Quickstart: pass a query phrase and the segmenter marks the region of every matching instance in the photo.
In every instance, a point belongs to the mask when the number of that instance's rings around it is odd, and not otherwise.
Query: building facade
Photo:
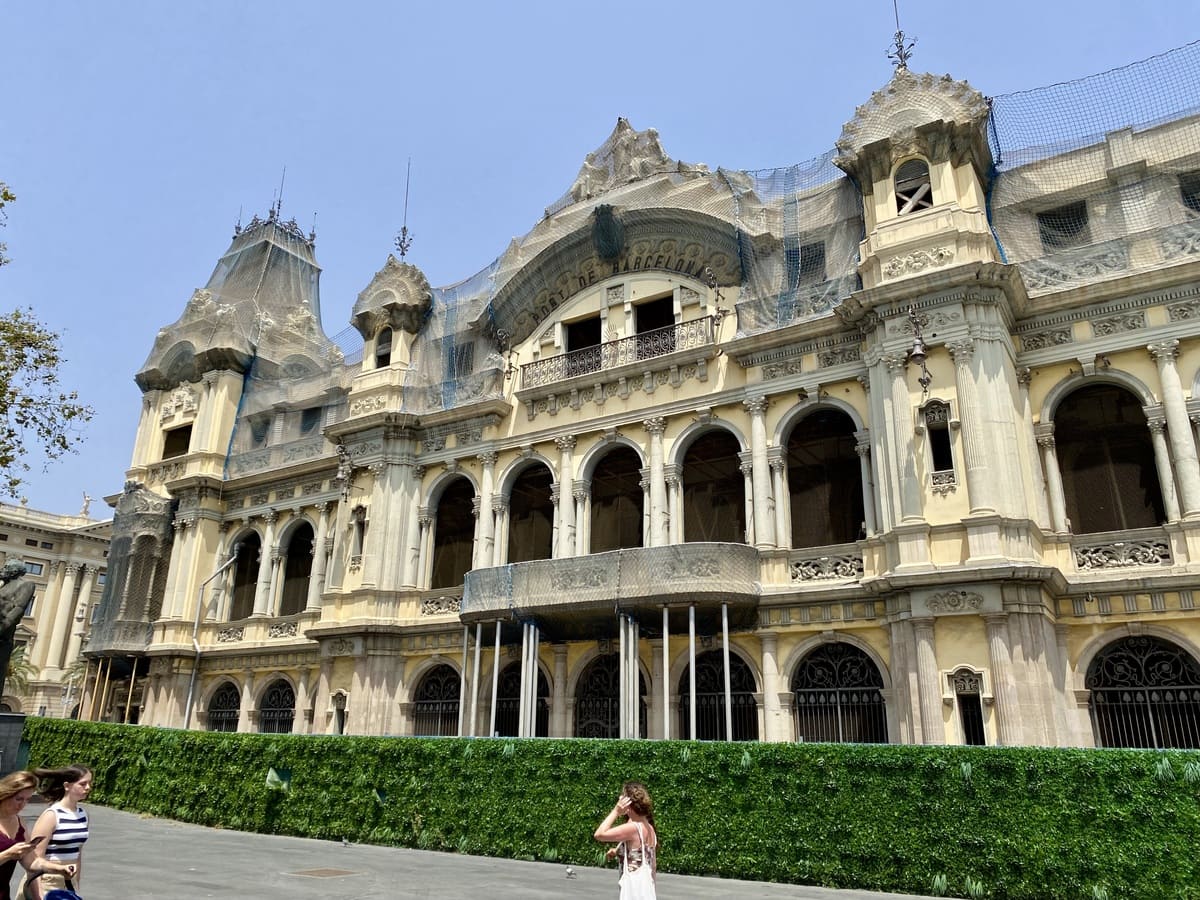
[[[1021,113],[1022,95],[987,99],[966,83],[900,68],[846,123],[835,149],[817,160],[767,172],[715,170],[670,159],[655,134],[622,121],[536,226],[480,274],[450,288],[432,289],[418,267],[389,256],[351,309],[352,341],[321,332],[314,239],[273,212],[243,228],[178,320],[161,331],[137,381],[145,396],[131,467],[115,508],[112,569],[91,643],[87,717],[216,730],[409,735],[505,735],[1129,746],[1200,746],[1200,482],[1196,430],[1200,408],[1200,126],[1194,101],[1097,125],[1047,106],[1037,117]],[[1112,75],[1085,82],[1062,101],[1083,114],[1112,85]],[[1017,126],[1034,121],[1050,136],[1023,136]],[[1197,69],[1195,47],[1174,60]]]
[[[35,585],[34,596],[15,632],[15,645],[21,649],[17,676],[7,678],[2,704],[7,711],[53,717],[77,716],[85,677],[86,661],[82,655],[106,580],[111,520],[96,520],[89,515],[91,499],[85,496],[79,515],[58,515],[28,508],[27,504],[0,503],[0,565],[12,560],[23,562],[28,573],[24,578]]]

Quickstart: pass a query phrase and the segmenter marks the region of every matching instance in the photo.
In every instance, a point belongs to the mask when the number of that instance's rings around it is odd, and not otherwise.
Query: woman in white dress
[[[594,831],[594,839],[618,845],[607,852],[609,858],[617,857],[620,861],[619,900],[656,900],[657,836],[654,824],[653,803],[645,786],[638,782],[625,782],[615,807]],[[618,825],[613,823],[623,815],[627,820]]]

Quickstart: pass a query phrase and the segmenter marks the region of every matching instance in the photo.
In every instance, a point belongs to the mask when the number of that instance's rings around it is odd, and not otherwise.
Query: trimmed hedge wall
[[[127,810],[232,829],[588,865],[601,865],[603,849],[590,836],[628,778],[646,781],[655,800],[664,872],[929,894],[943,878],[950,894],[1002,898],[1200,898],[1200,864],[1193,849],[1200,833],[1200,752],[651,741],[373,738],[211,733],[32,718],[24,726],[32,767],[84,762],[95,769],[94,801]]]

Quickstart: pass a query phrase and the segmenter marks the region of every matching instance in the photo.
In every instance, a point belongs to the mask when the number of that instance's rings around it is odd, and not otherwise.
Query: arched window
[[[1141,635],[1116,641],[1102,650],[1088,667],[1085,685],[1090,691],[1089,706],[1096,746],[1104,747],[1149,748],[1200,748],[1200,666],[1190,654],[1176,644],[1156,637]]]
[[[515,661],[500,672],[497,695],[496,736],[517,736],[519,727],[521,672],[521,664]],[[544,675],[539,669],[537,679],[537,705],[535,735],[539,737],[548,737],[549,707],[549,687]]]
[[[728,432],[718,430],[706,433],[695,440],[687,450],[682,465],[684,540],[690,542],[712,542],[744,543],[746,530],[744,477],[740,468],[738,441]]]
[[[594,738],[620,738],[620,691],[619,654],[613,653],[600,656],[591,662],[581,676],[576,688],[575,717],[575,736]],[[646,684],[639,671],[639,735],[644,739],[647,735]]]
[[[519,474],[512,488],[509,500],[509,522],[508,561],[512,563],[551,558],[553,554],[553,521],[554,505],[551,498],[553,479],[545,465],[531,465]]]
[[[723,651],[711,650],[698,655],[696,661],[696,679],[697,737],[701,740],[726,740],[726,702]],[[749,666],[738,655],[730,654],[730,693],[734,741],[758,740],[758,721],[755,680]],[[679,682],[680,735],[685,739],[690,739],[690,666],[685,668]]]
[[[423,677],[414,694],[413,713],[414,733],[419,736],[453,736],[458,734],[458,720],[460,700],[460,678],[458,673],[448,664],[438,664]]]
[[[263,696],[259,711],[259,733],[282,734],[291,733],[295,714],[295,694],[291,685],[285,679],[279,679],[269,685]]]
[[[897,211],[901,216],[918,210],[931,208],[934,202],[928,165],[922,159],[910,159],[899,166],[895,174],[895,188]]]
[[[214,693],[209,702],[207,712],[207,730],[217,732],[237,732],[240,711],[240,694],[238,689],[232,682],[224,682]]]
[[[863,535],[863,490],[860,461],[857,454],[854,423],[846,413],[824,408],[809,414],[793,430],[787,444],[788,480],[791,504],[792,546],[798,548],[853,542]]]
[[[1109,383],[1079,388],[1065,398],[1054,413],[1054,435],[1068,515],[1074,532],[1078,534],[1153,527],[1165,522],[1166,518],[1150,433],[1145,415],[1137,398],[1126,389]]]
[[[463,585],[465,573],[471,569],[475,522],[473,508],[474,488],[466,478],[456,478],[443,491],[438,502],[434,536],[433,565],[430,587],[436,589]]]
[[[822,645],[806,655],[794,672],[791,685],[795,714],[797,740],[805,741],[883,743],[888,741],[885,708],[882,692],[883,682],[880,672],[865,652],[844,641]]]
[[[284,576],[279,615],[287,616],[299,613],[305,608],[313,559],[314,548],[313,544],[314,536],[312,527],[306,522],[297,526],[292,532],[289,540],[284,567]]]
[[[375,347],[375,368],[384,368],[390,365],[392,357],[393,332],[390,327],[385,326],[380,330],[376,336]]]
[[[595,468],[591,481],[590,551],[594,553],[627,548],[643,547],[643,507],[644,493],[640,483],[641,464],[637,453],[628,447],[617,447],[606,455]]]
[[[251,532],[239,539],[240,547],[234,569],[234,575],[230,614],[230,620],[237,620],[249,617],[253,611],[256,586],[259,573],[261,550],[261,540],[256,532]]]

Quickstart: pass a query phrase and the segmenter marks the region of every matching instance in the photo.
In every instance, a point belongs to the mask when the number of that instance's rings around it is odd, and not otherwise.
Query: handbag
[[[46,892],[43,896],[43,900],[82,900],[82,897],[75,892],[72,881],[68,877],[65,881],[66,888],[56,888]]]

